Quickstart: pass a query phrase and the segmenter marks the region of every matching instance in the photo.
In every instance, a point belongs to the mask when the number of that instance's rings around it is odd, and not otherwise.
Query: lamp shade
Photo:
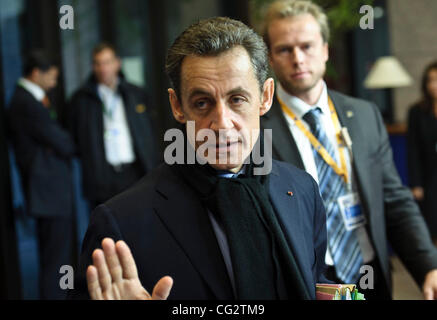
[[[364,82],[364,86],[369,89],[397,88],[398,87],[408,86],[412,84],[412,79],[400,63],[397,58],[391,56],[379,57],[372,67]]]

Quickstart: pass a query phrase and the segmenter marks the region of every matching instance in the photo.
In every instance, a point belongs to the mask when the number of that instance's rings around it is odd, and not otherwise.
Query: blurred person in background
[[[82,165],[84,193],[90,204],[91,209],[131,186],[156,165],[157,160],[151,119],[147,96],[143,89],[127,82],[120,71],[121,62],[114,47],[106,42],[95,46],[92,54],[93,64],[93,72],[86,82],[72,97],[69,107],[68,125],[75,139]]]
[[[409,112],[408,123],[408,157],[409,181],[414,197],[421,205],[423,214],[427,223],[435,245],[437,246],[437,144],[437,60],[428,66],[425,70],[422,79],[421,87],[422,91],[422,98],[419,102],[412,106]]]
[[[269,51],[270,64],[277,78],[276,96],[270,112],[261,117],[262,128],[273,130],[273,158],[293,164],[309,172],[318,183],[327,210],[328,248],[325,260],[327,266],[327,278],[337,283],[360,283],[363,272],[362,266],[371,266],[373,271],[373,289],[362,290],[368,300],[390,299],[392,288],[388,241],[419,285],[427,299],[437,299],[437,251],[434,247],[420,211],[409,190],[403,186],[394,164],[387,132],[378,109],[374,104],[339,93],[328,88],[323,79],[329,57],[329,27],[326,15],[320,7],[310,1],[290,0],[272,2],[265,17],[264,35]]]
[[[11,138],[16,155],[17,162],[21,173],[26,200],[27,211],[31,216],[36,218],[39,246],[40,270],[40,299],[64,299],[67,292],[59,287],[59,270],[62,265],[73,265],[75,227],[73,211],[73,197],[71,173],[71,159],[74,154],[75,149],[73,141],[67,131],[59,125],[55,108],[46,94],[57,85],[58,67],[41,51],[35,51],[29,54],[24,66],[24,77],[19,80],[10,104],[8,116]]]

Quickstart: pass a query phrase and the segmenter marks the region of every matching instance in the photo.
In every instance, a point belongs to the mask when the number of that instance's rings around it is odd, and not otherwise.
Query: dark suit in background
[[[437,238],[437,145],[437,119],[432,111],[427,110],[420,104],[412,107],[409,113],[408,124],[408,157],[409,183],[412,188],[421,186],[424,190],[423,213],[428,225],[430,231],[433,238]]]
[[[73,265],[72,255],[74,254],[74,231],[72,181],[70,167],[70,160],[74,153],[74,144],[67,131],[63,130],[56,120],[50,116],[50,110],[44,107],[42,103],[34,98],[34,96],[21,86],[17,87],[10,103],[9,116],[9,127],[18,165],[23,179],[23,186],[26,198],[27,212],[37,219],[37,224],[40,256],[41,272],[40,283],[42,299],[48,299],[64,298],[65,292],[59,288],[59,270],[62,265]]]
[[[94,212],[84,241],[74,290],[70,291],[71,297],[77,299],[89,299],[85,277],[86,267],[92,263],[91,257],[93,251],[100,246],[103,238],[110,237],[115,241],[123,239],[130,248],[137,265],[140,281],[146,290],[151,290],[157,281],[164,275],[169,275],[175,280],[169,299],[233,299],[234,295],[223,257],[208,214],[197,193],[184,182],[167,164],[163,164],[132,188],[97,208]],[[315,299],[315,283],[327,281],[323,276],[326,239],[325,211],[315,181],[307,174],[285,163],[273,161],[269,184],[270,200],[276,213],[289,245],[294,253],[306,287],[311,297]],[[287,194],[292,189],[294,196]]]
[[[115,168],[106,161],[104,145],[103,103],[98,94],[96,78],[92,75],[81,89],[72,96],[69,108],[69,126],[76,143],[82,165],[84,192],[92,207],[104,202],[127,188],[137,181],[157,164],[157,154],[155,145],[153,125],[150,113],[148,101],[144,91],[140,88],[129,83],[121,76],[118,88],[123,100],[125,111],[136,159],[133,164]]]
[[[389,298],[391,294],[391,282],[389,258],[387,239],[413,276],[420,287],[427,272],[437,267],[437,252],[429,239],[429,235],[419,210],[409,190],[403,186],[392,160],[392,153],[387,133],[379,111],[377,107],[363,100],[356,99],[333,91],[327,91],[333,102],[342,126],[347,127],[352,140],[353,168],[357,180],[359,193],[364,211],[368,222],[366,227],[376,254],[376,272],[375,278],[379,280],[379,298]],[[279,103],[275,100],[271,110],[261,118],[262,129],[272,129],[273,137],[273,158],[291,163],[302,169],[305,169],[297,147]]]

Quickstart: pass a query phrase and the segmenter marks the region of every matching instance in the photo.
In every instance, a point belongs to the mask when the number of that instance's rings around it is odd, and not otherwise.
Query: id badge
[[[120,133],[120,131],[116,128],[110,128],[106,130],[105,129],[104,138],[108,140],[112,140],[118,137]]]
[[[352,193],[345,195],[338,198],[338,202],[345,226],[347,231],[351,231],[366,224],[366,219],[363,213],[360,203],[359,198],[357,193]]]

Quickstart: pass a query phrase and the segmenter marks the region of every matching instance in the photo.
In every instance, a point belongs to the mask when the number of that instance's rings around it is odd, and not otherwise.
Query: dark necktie
[[[42,100],[43,101],[41,101],[45,108],[49,108],[50,106],[50,101],[47,95],[45,95]]]

